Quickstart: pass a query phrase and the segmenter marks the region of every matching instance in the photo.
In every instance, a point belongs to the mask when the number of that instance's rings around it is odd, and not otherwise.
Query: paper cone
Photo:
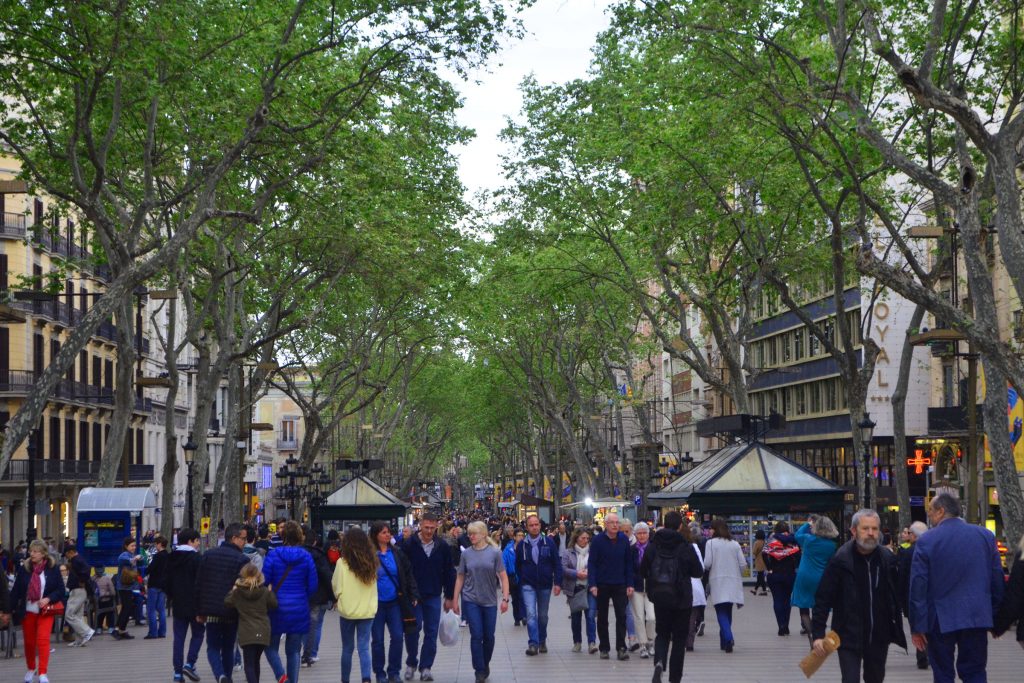
[[[838,635],[835,631],[830,631],[823,640],[823,646],[826,652],[824,656],[819,655],[813,650],[803,658],[799,665],[806,677],[809,678],[821,667],[830,654],[839,648],[840,644],[840,639]]]

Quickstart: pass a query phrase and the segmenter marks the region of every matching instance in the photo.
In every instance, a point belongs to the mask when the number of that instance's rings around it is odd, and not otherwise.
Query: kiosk
[[[80,492],[77,503],[78,539],[78,551],[90,566],[116,566],[125,537],[132,536],[138,541],[142,537],[141,516],[144,509],[156,508],[156,498],[151,488],[103,488],[87,487]]]

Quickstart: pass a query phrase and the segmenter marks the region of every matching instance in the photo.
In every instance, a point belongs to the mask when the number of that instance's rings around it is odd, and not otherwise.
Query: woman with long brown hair
[[[379,562],[377,577],[378,607],[372,629],[371,652],[374,672],[377,680],[398,683],[401,679],[402,653],[404,642],[404,621],[419,600],[417,584],[413,575],[410,561],[400,549],[392,546],[392,533],[387,523],[379,521],[371,525],[369,533],[370,541]],[[391,637],[385,659],[385,629]]]
[[[378,607],[377,575],[379,564],[376,554],[365,532],[360,527],[351,527],[340,541],[340,557],[335,566],[332,584],[339,614],[342,643],[341,668],[341,682],[348,683],[352,667],[352,657],[354,648],[358,651],[362,681],[368,683],[372,680],[372,666],[370,648],[371,630]]]

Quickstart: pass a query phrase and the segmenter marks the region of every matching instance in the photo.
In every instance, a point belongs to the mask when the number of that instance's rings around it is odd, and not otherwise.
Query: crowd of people
[[[82,647],[103,631],[118,640],[131,640],[129,621],[147,625],[147,639],[166,638],[170,614],[172,680],[200,681],[197,664],[205,640],[207,661],[216,683],[228,683],[241,672],[248,683],[258,682],[265,658],[277,683],[299,683],[302,667],[316,664],[324,619],[334,609],[340,618],[342,683],[350,682],[357,657],[361,682],[432,681],[440,631],[465,625],[476,683],[488,680],[498,614],[511,610],[514,626],[525,626],[526,658],[547,654],[550,601],[562,595],[569,605],[572,651],[625,661],[632,655],[653,661],[652,683],[680,683],[686,654],[704,633],[706,605],[713,606],[719,629],[719,650],[730,654],[736,648],[733,612],[743,607],[748,560],[725,520],[713,519],[706,528],[671,510],[658,530],[608,513],[599,525],[543,524],[535,514],[516,524],[510,519],[441,518],[429,512],[395,536],[386,522],[329,532],[325,538],[290,520],[271,526],[226,525],[221,542],[203,553],[198,531],[178,529],[173,542],[154,533],[140,550],[134,538],[126,538],[115,568],[89,567],[70,540],[60,552],[45,540],[32,541],[13,562],[14,584],[0,581],[0,627],[12,622],[22,628],[27,683],[47,683],[51,632],[61,614],[72,647]],[[755,536],[753,595],[771,594],[779,637],[788,637],[793,606],[810,649],[824,657],[828,620],[840,639],[837,661],[844,683],[883,681],[890,644],[908,648],[902,618],[907,617],[919,668],[932,668],[934,682],[985,681],[988,635],[999,637],[1024,616],[1024,562],[1015,562],[1007,583],[992,533],[963,521],[958,500],[944,493],[931,501],[928,525],[918,521],[903,531],[894,552],[884,546],[878,513],[867,509],[855,513],[846,543],[830,518],[812,515],[793,532],[785,521]],[[84,613],[90,603],[98,615],[92,628]],[[1024,647],[1024,628],[1018,628],[1018,639]]]

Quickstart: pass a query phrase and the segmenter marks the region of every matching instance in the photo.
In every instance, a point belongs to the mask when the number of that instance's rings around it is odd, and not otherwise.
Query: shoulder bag
[[[401,585],[397,578],[393,575],[387,565],[381,560],[381,565],[395,586],[403,624],[403,632],[407,634],[417,633],[418,629],[417,621],[414,608],[402,589]],[[397,568],[399,562],[398,555],[391,550]]]

